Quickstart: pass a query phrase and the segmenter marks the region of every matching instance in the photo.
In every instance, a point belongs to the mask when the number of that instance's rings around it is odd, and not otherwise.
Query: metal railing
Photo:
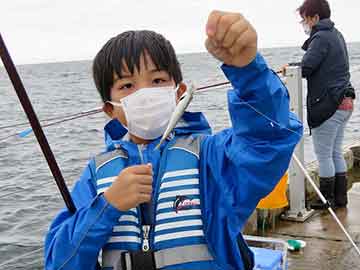
[[[305,178],[303,173],[299,167],[295,163],[293,158],[289,168],[289,184],[288,188],[289,194],[289,210],[281,217],[288,220],[303,222],[309,218],[314,212],[313,210],[308,211],[305,204],[306,202],[305,198],[306,194],[305,186]],[[303,89],[302,82],[301,67],[297,66],[290,66],[286,68],[283,80],[288,89],[290,97],[290,108],[292,112],[296,114],[301,122],[303,122]],[[298,158],[300,162],[304,165],[304,138],[302,138],[295,149],[295,154]]]

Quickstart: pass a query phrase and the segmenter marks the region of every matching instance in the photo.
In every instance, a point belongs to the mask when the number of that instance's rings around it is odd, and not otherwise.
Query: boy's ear
[[[177,91],[177,96],[176,98],[177,102],[178,102],[180,98],[184,93],[187,89],[187,88],[186,84],[182,83],[180,83]]]
[[[112,117],[113,115],[113,105],[109,104],[111,103],[105,102],[103,105],[102,110],[103,108],[103,112],[111,118],[114,118]]]

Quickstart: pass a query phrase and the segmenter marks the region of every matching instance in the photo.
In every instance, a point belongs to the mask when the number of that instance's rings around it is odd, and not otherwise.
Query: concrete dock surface
[[[266,236],[269,236],[286,240],[293,239],[302,240],[306,242],[306,247],[296,252],[288,252],[288,270],[351,270],[360,269],[360,256],[353,247],[328,211],[325,211],[317,211],[308,221],[301,223],[278,220],[274,229],[266,232]],[[360,183],[356,183],[348,193],[349,197],[349,203],[347,208],[334,210],[336,214],[347,230],[359,248],[360,246]]]

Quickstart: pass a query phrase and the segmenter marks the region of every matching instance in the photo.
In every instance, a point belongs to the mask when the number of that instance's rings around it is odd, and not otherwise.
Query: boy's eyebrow
[[[130,74],[123,75],[123,73],[121,77],[115,76],[114,81],[115,82],[119,81],[119,80],[133,77],[133,75],[129,73]]]
[[[123,74],[120,78],[118,77],[115,79],[117,80],[125,78],[129,78],[134,76],[131,74],[124,74],[126,75]]]
[[[122,74],[122,76],[120,77],[116,76],[114,79],[114,83],[115,82],[119,80],[133,77],[134,75],[130,73],[126,74]],[[164,71],[164,70],[159,69],[155,68],[148,71],[148,72],[152,73]]]
[[[150,73],[165,71],[160,69],[155,68],[151,70],[148,71],[150,72],[152,72]]]

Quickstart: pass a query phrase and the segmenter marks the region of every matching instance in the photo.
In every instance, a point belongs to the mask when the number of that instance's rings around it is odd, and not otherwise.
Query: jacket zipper
[[[145,246],[145,249],[147,244],[148,248],[149,248],[154,245],[154,240],[155,236],[153,231],[155,226],[156,220],[156,212],[158,201],[159,190],[161,183],[161,177],[163,173],[165,164],[164,159],[167,155],[168,150],[169,146],[167,146],[162,153],[161,157],[160,157],[158,173],[157,175],[156,182],[155,191],[154,189],[153,195],[152,202],[153,200],[152,209],[152,219],[154,223],[153,226],[141,226],[141,234],[143,235],[142,244],[143,252]],[[138,149],[140,157],[141,162],[144,163],[144,159],[141,146],[138,145]]]
[[[142,251],[145,252],[149,251],[150,247],[149,239],[149,235],[151,228],[151,226],[149,225],[143,225],[142,228],[143,235],[142,244]]]
[[[167,155],[169,147],[170,142],[164,149],[162,152],[159,163],[158,175],[157,176],[155,189],[153,195],[154,193],[153,200],[153,210],[152,208],[153,216],[154,226],[155,228],[156,218],[156,213],[158,201],[159,191],[161,183],[161,178],[163,174],[164,170],[165,163],[164,160]],[[151,236],[151,242],[153,246],[154,244],[155,233],[152,233]]]
[[[142,225],[142,217],[140,208],[138,205],[138,212],[140,213],[139,217],[141,225],[142,243],[142,251],[145,252],[149,251],[150,249],[149,235],[151,230],[151,226],[149,225]],[[142,150],[142,145],[137,145],[138,150],[140,159],[140,164],[145,164],[143,155]]]

